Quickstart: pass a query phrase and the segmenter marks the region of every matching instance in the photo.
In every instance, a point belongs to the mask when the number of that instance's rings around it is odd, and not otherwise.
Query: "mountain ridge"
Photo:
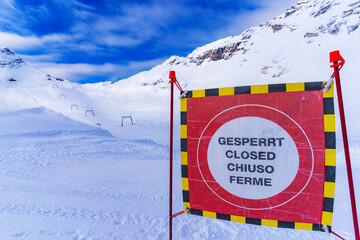
[[[281,76],[286,76],[294,70],[293,63],[287,60],[295,56],[290,56],[292,52],[285,53],[287,45],[294,48],[302,45],[304,50],[318,48],[326,49],[327,53],[322,51],[323,56],[322,59],[325,59],[330,51],[340,48],[347,44],[346,40],[342,43],[341,38],[350,38],[350,42],[354,39],[359,39],[360,13],[360,1],[348,0],[343,1],[335,0],[330,1],[300,1],[286,10],[286,11],[269,21],[258,26],[247,29],[239,35],[218,40],[196,49],[186,57],[172,56],[163,63],[146,72],[142,72],[127,79],[138,81],[140,77],[144,79],[140,84],[145,87],[154,86],[158,86],[157,90],[167,88],[166,71],[173,70],[178,70],[179,74],[187,70],[179,70],[179,66],[186,68],[190,68],[194,66],[199,66],[213,62],[230,61],[234,58],[238,62],[237,67],[243,68],[247,66],[246,62],[251,61],[259,63],[253,74],[262,73],[257,78],[262,80],[263,75],[274,80],[261,81],[262,83],[269,82],[282,82],[287,81]],[[265,63],[261,57],[257,58],[254,55],[268,51],[267,57],[271,55],[274,56]],[[188,76],[183,76],[185,86],[191,85]],[[267,38],[273,44],[266,44],[263,38]],[[161,77],[156,73],[160,70],[165,77]],[[283,46],[278,46],[277,41],[284,42]],[[117,84],[121,85],[122,80],[114,84],[114,88]],[[196,86],[199,84],[193,84],[195,88],[206,88]],[[293,75],[298,75],[301,71],[296,69],[298,73]],[[271,51],[272,48],[276,48],[279,50]],[[301,50],[295,54],[301,55]],[[315,78],[324,79],[324,76]],[[291,46],[291,42],[297,43]],[[289,76],[292,80],[295,76]],[[312,53],[313,49],[307,52]],[[203,77],[208,77],[205,73]],[[292,58],[291,61],[297,61]],[[350,44],[354,45],[354,41]],[[237,70],[233,68],[233,72]]]

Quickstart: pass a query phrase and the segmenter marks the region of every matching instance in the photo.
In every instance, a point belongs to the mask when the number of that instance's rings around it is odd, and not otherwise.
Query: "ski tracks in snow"
[[[42,133],[0,137],[0,195],[0,222],[7,223],[0,230],[0,239],[145,239],[164,239],[167,235],[167,208],[163,209],[168,204],[167,187],[167,147],[159,145],[149,140],[121,140],[108,136],[98,136],[84,132],[60,132],[52,136],[50,142],[48,137]],[[174,201],[181,203],[181,196],[177,196]]]
[[[30,203],[16,203],[12,204],[0,205],[0,214],[3,216],[21,216],[22,218],[41,219],[46,219],[46,223],[36,231],[32,225],[33,230],[25,231],[15,231],[10,235],[13,237],[18,237],[26,239],[42,239],[39,233],[45,237],[55,235],[59,237],[58,239],[65,239],[63,237],[72,235],[70,239],[140,239],[145,232],[145,236],[153,236],[148,239],[160,239],[159,235],[165,234],[167,230],[167,219],[163,217],[144,214],[140,213],[128,214],[124,214],[120,211],[98,211],[81,208],[74,208],[62,206],[42,206]],[[78,223],[89,225],[87,228],[80,230],[75,227]],[[59,224],[55,232],[48,229],[51,224]],[[68,225],[69,221],[75,223],[73,227],[69,229],[69,226],[63,228],[64,225]],[[114,238],[110,238],[111,234],[114,236],[121,233],[123,237]],[[105,228],[112,229],[108,232],[101,232]],[[126,234],[123,228],[129,229]],[[95,228],[99,225],[100,229]],[[83,237],[79,238],[81,234]],[[26,228],[28,226],[22,226]],[[92,225],[95,227],[90,227]]]
[[[83,130],[85,131],[67,131],[39,132],[7,136],[0,136],[0,239],[35,239],[39,240],[58,239],[64,240],[117,239],[168,239],[168,147],[157,144],[149,140],[123,140],[115,138],[103,131]],[[317,232],[260,227],[248,224],[241,224],[190,215],[181,215],[174,219],[174,239],[243,239],[247,240],[258,239],[268,240],[277,239],[336,239],[321,232]],[[334,215],[334,230],[345,237],[351,238],[351,219],[347,188],[337,187]],[[179,156],[176,155],[174,177],[174,212],[180,211],[182,207],[180,164]],[[346,186],[345,167],[339,167],[337,174],[337,185]]]

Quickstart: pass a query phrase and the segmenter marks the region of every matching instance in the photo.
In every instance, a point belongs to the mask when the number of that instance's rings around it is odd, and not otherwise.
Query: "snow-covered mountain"
[[[135,104],[134,107],[140,105],[149,109],[154,108],[154,115],[164,119],[167,118],[168,99],[169,95],[168,72],[175,69],[177,77],[184,89],[198,89],[256,84],[266,84],[286,82],[322,81],[328,80],[332,72],[329,61],[329,53],[338,49],[347,62],[341,72],[342,82],[348,119],[360,119],[360,113],[352,102],[360,101],[358,94],[360,83],[357,79],[357,69],[360,64],[359,54],[360,50],[360,0],[310,0],[308,1],[301,1],[287,9],[284,13],[263,24],[249,29],[237,36],[225,38],[196,49],[186,57],[174,56],[149,71],[140,73],[132,77],[108,85],[98,84],[85,86],[89,89],[95,89],[99,93],[104,93],[118,103],[128,97],[130,106],[133,101],[147,99]],[[360,134],[360,129],[354,121],[349,121],[350,134]]]
[[[5,47],[0,53],[0,84],[1,98],[0,111],[4,111],[43,106],[68,117],[91,125],[100,124],[105,128],[117,128],[121,121],[122,116],[130,115],[136,120],[144,122],[168,122],[168,108],[169,96],[168,71],[175,70],[179,81],[184,89],[199,89],[239,85],[262,84],[285,82],[320,81],[327,80],[332,72],[329,62],[329,51],[339,50],[347,62],[341,73],[345,95],[345,103],[358,101],[357,89],[360,85],[356,78],[356,70],[360,63],[358,55],[360,51],[360,1],[352,0],[313,0],[299,2],[288,9],[282,14],[265,23],[247,30],[237,36],[225,38],[196,49],[186,57],[174,56],[149,71],[142,72],[132,77],[113,83],[108,82],[82,85],[55,78],[26,64],[23,60]],[[346,106],[349,119],[358,119],[360,114],[353,105]],[[351,133],[360,133],[360,128],[350,122]],[[93,110],[95,117],[85,117],[86,110]],[[126,134],[113,130],[117,135]]]
[[[0,239],[168,239],[168,147],[164,146],[168,141],[169,95],[168,72],[174,69],[183,88],[188,90],[240,85],[327,80],[332,73],[328,56],[330,51],[339,50],[347,62],[341,72],[349,136],[357,201],[359,199],[360,165],[357,160],[360,156],[360,128],[358,121],[360,114],[358,108],[360,83],[357,70],[360,65],[360,0],[310,0],[299,2],[280,15],[266,23],[249,29],[238,36],[225,38],[196,49],[186,57],[174,56],[150,70],[114,83],[108,82],[82,85],[50,76],[26,63],[10,49],[0,48],[0,193],[0,219],[3,224],[0,230]],[[257,226],[194,216],[181,215],[174,220],[174,239],[260,239],[264,240],[283,239],[339,239],[332,235],[321,232]],[[337,123],[337,162],[334,210],[332,230],[348,240],[354,238],[343,148],[341,142],[341,134]],[[174,212],[182,210],[180,149],[174,151]],[[121,128],[122,116],[132,116],[136,123],[132,126],[128,119]],[[175,136],[175,148],[179,148],[179,137]],[[356,205],[360,210],[360,200]]]
[[[149,71],[130,78],[130,80],[139,82],[142,86],[153,87],[158,90],[167,87],[167,71],[176,70],[179,80],[188,88],[199,88],[220,87],[234,85],[297,81],[321,79],[327,79],[330,72],[328,55],[330,51],[339,50],[343,54],[349,65],[358,65],[359,61],[355,52],[359,51],[360,29],[360,2],[355,0],[314,0],[310,1],[301,1],[291,7],[284,13],[265,23],[247,30],[237,36],[225,38],[196,49],[186,57],[173,56],[162,64]],[[115,85],[122,85],[126,81],[120,81]]]
[[[135,94],[131,85],[122,89],[113,90],[109,82],[90,85],[82,85],[59,78],[55,78],[44,72],[27,64],[23,59],[7,48],[2,48],[0,51],[0,112],[6,112],[43,107],[62,114],[71,119],[93,126],[105,128],[115,135],[130,138],[149,138],[150,134],[154,138],[154,132],[164,132],[160,130],[168,125],[167,120],[160,117],[153,116],[164,110],[163,104],[158,104],[158,107],[147,104],[141,104],[149,99],[157,100],[161,99],[146,89],[139,95]],[[132,126],[132,128],[126,128],[121,126],[122,116],[132,116],[136,123],[133,127],[129,119],[125,119],[125,126]],[[156,134],[155,140],[164,144],[166,138],[161,134]],[[145,128],[139,126],[139,123],[152,126]],[[143,96],[145,92],[149,92],[147,96]]]
[[[47,81],[44,80],[53,81],[51,80],[61,81],[65,81],[62,79],[53,77],[45,73],[39,69],[29,66],[20,56],[16,55],[13,51],[8,48],[0,48],[0,81],[1,83],[0,88],[5,86],[10,88],[17,87],[31,87],[35,85],[43,84]]]

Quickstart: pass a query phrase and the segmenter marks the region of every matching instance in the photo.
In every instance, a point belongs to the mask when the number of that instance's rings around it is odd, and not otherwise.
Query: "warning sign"
[[[324,94],[322,90],[323,82],[306,83],[267,85],[191,91],[181,102],[181,144],[184,205],[194,214],[253,224],[292,228],[314,230],[321,230],[321,223],[331,226],[335,175],[335,136],[333,98],[333,88]]]
[[[263,118],[255,117],[240,117],[226,123],[219,128],[211,138],[207,153],[210,172],[218,183],[227,191],[237,196],[250,199],[261,199],[271,197],[280,193],[292,183],[297,173],[299,165],[299,157],[295,143],[289,134],[282,128],[273,122]],[[291,167],[288,163],[292,163]],[[249,123],[252,123],[248,128]]]

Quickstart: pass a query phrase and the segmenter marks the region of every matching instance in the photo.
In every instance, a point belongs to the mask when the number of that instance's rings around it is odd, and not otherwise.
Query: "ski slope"
[[[268,84],[290,82],[326,81],[332,73],[328,57],[329,52],[338,49],[347,62],[341,72],[356,195],[359,210],[360,168],[360,126],[358,122],[360,115],[358,108],[360,83],[357,71],[360,61],[357,54],[360,50],[360,2],[356,0],[300,1],[284,13],[261,25],[250,29],[238,36],[226,38],[196,49],[186,57],[174,56],[149,71],[140,73],[130,78],[113,83],[108,82],[82,85],[53,77],[29,65],[9,49],[1,48],[0,52],[0,239],[88,239],[168,239],[169,94],[168,75],[169,70],[175,70],[182,87],[188,90],[258,84]],[[174,221],[174,239],[265,239],[338,239],[327,233],[255,226],[180,214]],[[334,214],[332,230],[347,239],[354,239],[351,211],[338,113],[336,103],[337,163]],[[174,212],[182,211],[182,197],[180,172],[179,125],[175,124],[174,197]],[[175,123],[179,123],[179,101],[175,98]],[[127,119],[121,127],[122,117],[131,115],[135,121],[133,126]]]
[[[151,139],[157,136],[150,136],[146,139],[121,139],[113,136],[108,131],[75,121],[45,108],[32,109],[0,113],[0,122],[3,127],[0,130],[0,209],[0,239],[116,239],[168,239],[168,146],[159,144]],[[188,215],[180,215],[174,219],[174,239],[267,239],[337,239],[325,233],[300,230],[291,230],[242,224]],[[333,230],[347,239],[353,239],[351,212],[343,154],[340,141],[338,141],[338,161]],[[176,144],[174,168],[174,212],[182,211],[182,199],[179,152],[177,139]],[[351,153],[354,160],[360,158],[360,141],[353,138],[351,142]],[[355,188],[360,188],[360,164],[354,163]],[[138,124],[140,129],[147,129],[149,125]],[[156,127],[158,123],[154,123],[150,126]]]

